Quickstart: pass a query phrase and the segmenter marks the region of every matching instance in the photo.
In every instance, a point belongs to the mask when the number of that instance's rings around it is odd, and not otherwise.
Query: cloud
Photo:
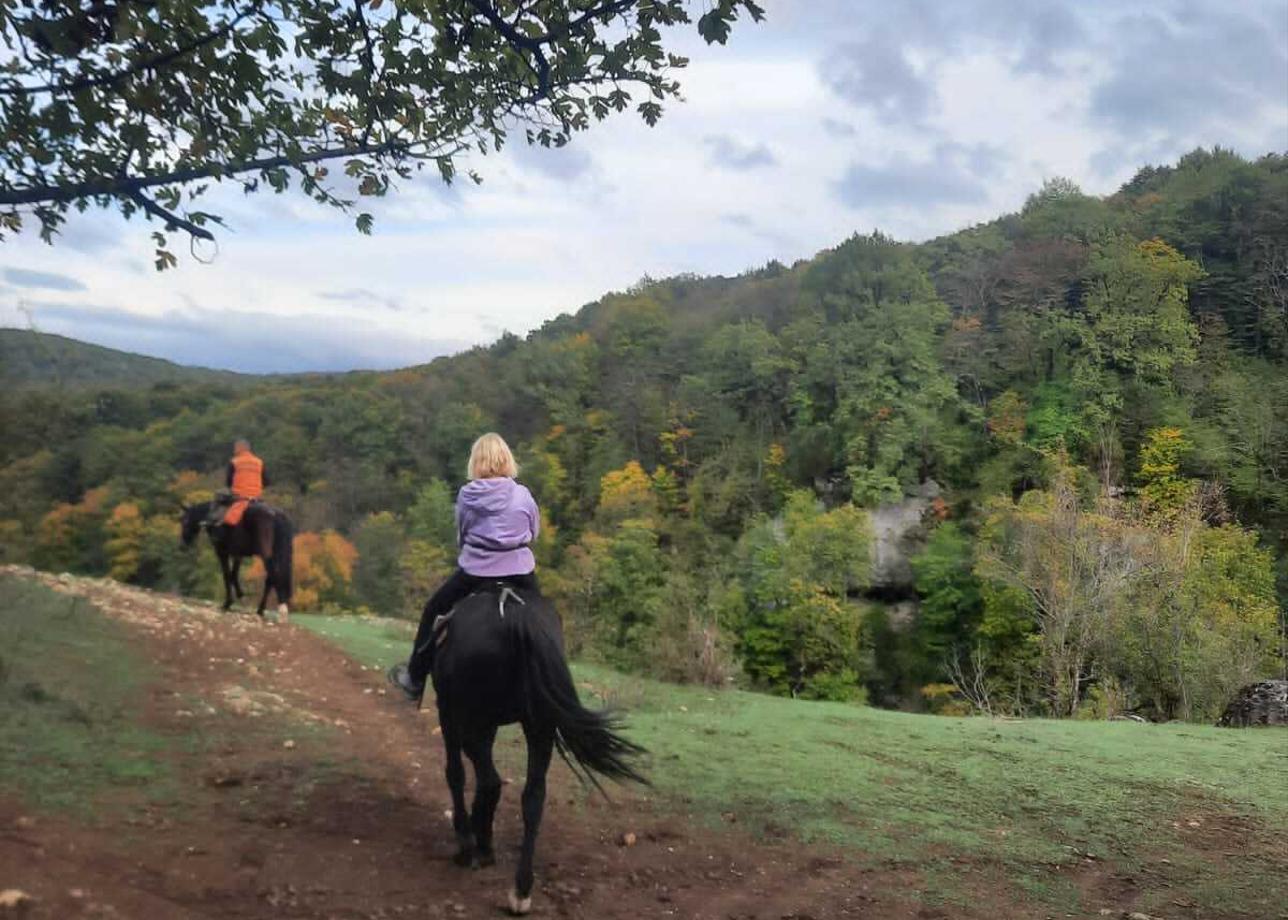
[[[350,306],[360,306],[381,308],[395,312],[401,312],[405,308],[398,298],[388,295],[383,295],[366,288],[351,288],[349,289],[317,292],[317,296],[322,299]]]
[[[709,162],[715,166],[736,171],[745,171],[777,164],[777,158],[765,143],[748,144],[726,135],[711,135],[703,139],[709,150]]]
[[[1014,74],[1056,77],[1064,72],[1063,59],[1068,53],[1086,49],[1091,36],[1081,16],[1092,15],[1070,4],[1024,0],[958,0],[948,3],[925,0],[877,0],[863,4],[863,17],[856,22],[853,0],[810,0],[813,9],[822,3],[829,7],[831,19],[856,24],[850,37],[834,43],[820,61],[819,72],[827,86],[844,101],[861,110],[870,111],[885,124],[922,127],[942,108],[939,77],[944,64],[976,54],[1002,59]]]
[[[875,35],[860,42],[849,42],[836,46],[822,62],[821,75],[825,83],[842,99],[857,107],[870,110],[883,121],[889,123],[920,123],[930,114],[938,99],[932,78],[913,65],[901,44],[885,35]]]
[[[1288,92],[1288,15],[1261,17],[1253,9],[1231,4],[1212,9],[1185,5],[1171,14],[1150,12],[1121,17],[1114,25],[1120,39],[1111,52],[1111,71],[1091,92],[1091,116],[1121,133],[1135,135],[1148,130],[1185,134],[1271,107],[1282,113]]]
[[[147,224],[106,210],[72,214],[52,249],[29,232],[4,242],[0,268],[0,323],[19,298],[95,302],[152,316],[150,327],[127,315],[107,329],[103,315],[66,317],[58,331],[186,360],[251,361],[256,368],[384,366],[421,360],[443,339],[476,342],[505,328],[521,333],[646,274],[656,277],[687,271],[733,275],[773,257],[787,263],[836,244],[859,223],[920,240],[1017,208],[1046,176],[1065,175],[1097,195],[1111,191],[1144,162],[1165,163],[1197,145],[1222,144],[1252,158],[1288,145],[1284,81],[1288,28],[1284,0],[1163,0],[1134,4],[1100,0],[770,0],[766,25],[738,29],[728,47],[707,47],[691,28],[675,50],[694,61],[679,77],[685,94],[654,128],[626,114],[595,125],[563,149],[530,148],[518,133],[499,155],[462,154],[459,181],[444,187],[431,169],[386,197],[360,201],[376,218],[374,238],[359,236],[348,217],[298,194],[243,196],[237,183],[213,184],[206,206],[231,220],[214,266],[201,266],[182,253],[179,268],[153,273]],[[84,290],[32,289],[5,280],[4,265],[75,278]],[[239,313],[203,312],[200,305],[234,304]],[[472,168],[486,179],[477,187],[465,177]]]
[[[720,215],[719,219],[721,223],[753,238],[764,242],[781,249],[789,244],[789,238],[781,233],[763,226],[750,215],[740,212],[731,212]]]
[[[127,351],[167,358],[178,363],[255,373],[389,369],[425,363],[435,357],[463,350],[473,343],[424,337],[399,327],[388,328],[373,325],[368,316],[355,312],[348,315],[313,314],[283,315],[260,312],[190,308],[172,310],[153,316],[105,306],[84,306],[56,301],[32,304],[41,330]]]
[[[1087,29],[1070,7],[1048,2],[1035,3],[1030,0],[1019,0],[1008,4],[994,4],[993,8],[1000,13],[995,32],[1002,40],[1011,39],[1018,54],[1014,61],[1015,71],[1022,73],[1034,73],[1053,76],[1064,72],[1058,60],[1062,54],[1085,46],[1089,37]]]
[[[83,291],[87,289],[85,284],[71,276],[53,272],[11,268],[4,270],[4,277],[12,284],[18,287],[65,291]]]
[[[109,220],[102,215],[96,215],[92,218],[84,218],[69,222],[58,231],[57,245],[84,254],[98,254],[117,247],[121,234],[110,227]]]
[[[857,133],[855,126],[847,122],[830,117],[824,117],[820,123],[824,131],[833,138],[847,138],[855,136]]]
[[[587,151],[578,146],[568,145],[558,148],[549,148],[538,145],[531,145],[519,140],[508,147],[515,162],[522,168],[556,181],[569,182],[582,178],[589,173],[593,165],[591,157]]]
[[[877,209],[896,207],[930,207],[942,205],[986,203],[990,194],[987,179],[998,174],[1005,159],[1003,151],[984,145],[966,146],[942,142],[928,159],[895,159],[879,166],[853,162],[835,185],[836,194],[845,204],[853,208]]]

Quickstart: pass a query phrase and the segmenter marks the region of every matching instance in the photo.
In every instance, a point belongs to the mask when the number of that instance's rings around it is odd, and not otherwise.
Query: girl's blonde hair
[[[468,464],[467,476],[470,480],[503,477],[515,478],[518,474],[518,466],[508,445],[500,435],[490,431],[478,438],[472,446]]]

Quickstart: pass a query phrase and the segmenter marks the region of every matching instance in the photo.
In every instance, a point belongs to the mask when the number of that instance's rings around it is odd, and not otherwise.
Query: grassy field
[[[788,834],[840,844],[873,864],[903,866],[921,875],[927,900],[960,901],[981,884],[1005,883],[1056,909],[1095,912],[1095,898],[1079,880],[1091,875],[1134,879],[1144,893],[1139,907],[1168,917],[1177,909],[1262,919],[1288,916],[1284,842],[1288,837],[1288,733],[1272,730],[1237,731],[1190,725],[962,719],[907,714],[838,704],[800,702],[739,691],[714,692],[627,677],[594,665],[573,666],[584,693],[629,711],[630,736],[651,750],[650,774],[660,793],[701,821],[741,823],[773,837]],[[297,621],[337,642],[366,665],[386,665],[404,657],[411,632],[406,624],[375,620],[299,616]]]
[[[87,602],[55,593],[29,580],[0,576],[0,789],[15,793],[36,807],[88,811],[102,793],[116,787],[145,787],[150,796],[163,797],[173,792],[163,752],[171,741],[141,726],[136,717],[153,670],[121,627],[95,612]]]

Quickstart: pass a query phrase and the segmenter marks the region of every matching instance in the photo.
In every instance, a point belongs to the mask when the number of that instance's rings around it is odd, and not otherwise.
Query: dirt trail
[[[136,632],[162,672],[141,718],[156,731],[205,739],[204,749],[175,754],[181,789],[177,805],[157,806],[141,795],[105,806],[89,823],[25,813],[20,803],[0,797],[0,888],[17,887],[38,899],[24,911],[29,918],[258,918],[362,920],[381,918],[471,918],[500,916],[513,869],[518,832],[518,782],[506,787],[498,817],[499,864],[475,872],[454,867],[436,719],[384,693],[383,675],[354,663],[327,642],[297,627],[268,625],[247,614],[223,615],[210,605],[144,592],[103,580],[34,575],[57,590],[86,597]],[[587,795],[561,764],[555,770],[538,852],[535,916],[577,918],[690,918],[700,920],[830,920],[834,918],[948,918],[940,909],[918,907],[905,897],[914,880],[901,872],[856,867],[840,853],[789,843],[770,845],[739,833],[699,829],[669,806],[635,792],[616,792],[612,803]],[[999,916],[981,903],[977,910],[953,910],[952,917]],[[634,846],[618,845],[625,831],[638,836]]]

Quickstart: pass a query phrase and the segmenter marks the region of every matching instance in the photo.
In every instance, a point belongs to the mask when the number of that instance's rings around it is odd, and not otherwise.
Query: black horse
[[[534,848],[545,800],[546,775],[555,749],[579,777],[598,785],[595,775],[647,783],[630,761],[645,750],[617,735],[618,721],[609,713],[588,710],[581,704],[564,655],[561,622],[552,605],[535,591],[517,591],[503,581],[487,584],[454,608],[444,643],[436,650],[432,676],[446,757],[446,778],[451,792],[453,825],[459,848],[454,860],[461,866],[492,865],[495,861],[491,826],[503,786],[491,753],[499,726],[519,722],[527,744],[527,775],[522,795],[523,839],[514,885],[508,900],[511,913],[522,915],[531,910]],[[477,784],[471,809],[466,810],[463,753],[472,760]]]
[[[258,502],[250,502],[237,526],[209,526],[212,501],[182,507],[182,546],[190,547],[201,530],[206,529],[218,557],[225,590],[224,610],[230,609],[235,596],[239,599],[244,595],[239,578],[241,559],[258,555],[263,562],[266,576],[257,612],[263,618],[270,588],[276,592],[279,617],[284,621],[288,615],[292,591],[293,527],[283,512]]]

